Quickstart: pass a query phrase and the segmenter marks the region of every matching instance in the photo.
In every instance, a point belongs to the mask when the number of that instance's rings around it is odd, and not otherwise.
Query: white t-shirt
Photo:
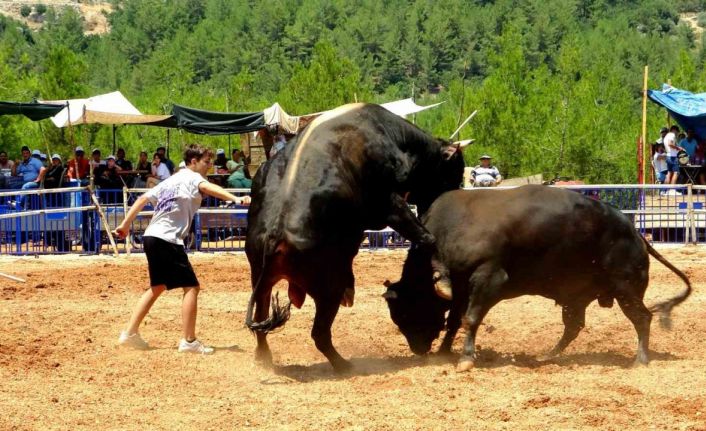
[[[202,196],[199,190],[199,184],[207,180],[199,174],[187,168],[181,170],[145,193],[145,195],[155,208],[153,217],[143,236],[152,236],[176,244],[183,245],[183,239],[188,235],[191,223],[202,202]]]
[[[483,185],[490,185],[494,184],[497,180],[497,178],[500,174],[498,169],[494,166],[485,167],[478,165],[473,169],[471,174],[474,179],[475,184],[478,186]]]
[[[676,148],[676,136],[674,132],[669,132],[664,138],[664,143],[666,151],[669,157],[677,157],[678,151]]]
[[[656,173],[660,173],[668,170],[666,159],[667,156],[666,153],[660,153],[656,152],[654,155],[653,162]]]
[[[171,175],[168,168],[165,163],[160,163],[156,168],[153,164],[151,169],[152,171],[152,175],[156,176],[160,181],[162,181],[168,179]]]

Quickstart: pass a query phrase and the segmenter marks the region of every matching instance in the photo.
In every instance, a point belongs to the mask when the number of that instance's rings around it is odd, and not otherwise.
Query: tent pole
[[[666,114],[667,128],[671,128],[671,117],[669,113],[669,110],[666,110]],[[671,79],[672,78],[668,79],[668,85],[671,86],[672,84]]]
[[[638,182],[642,184],[646,184],[646,178],[647,176],[646,169],[649,165],[646,159],[648,157],[647,146],[647,101],[648,79],[648,66],[646,65],[644,69],[643,86],[642,122],[641,151],[641,155],[638,167]]]
[[[71,121],[70,105],[68,101],[67,102],[67,113],[69,132],[69,138],[71,142],[71,148],[75,147],[75,143]]]
[[[44,136],[42,125],[40,121],[37,122],[39,127],[41,137],[45,144],[47,151],[48,162],[51,163],[51,153],[48,141],[47,140],[45,134]]]
[[[113,150],[111,154],[113,154],[113,156],[116,152],[116,126],[114,123],[112,126]]]
[[[166,130],[166,156],[168,160],[169,158],[170,140],[170,130],[168,127]]]

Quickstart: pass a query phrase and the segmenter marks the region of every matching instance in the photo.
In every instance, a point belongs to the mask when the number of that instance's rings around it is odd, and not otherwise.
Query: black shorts
[[[156,237],[146,236],[143,239],[144,250],[148,261],[148,266],[151,286],[166,285],[167,290],[182,287],[198,287],[199,283],[185,252],[184,246],[171,243]]]

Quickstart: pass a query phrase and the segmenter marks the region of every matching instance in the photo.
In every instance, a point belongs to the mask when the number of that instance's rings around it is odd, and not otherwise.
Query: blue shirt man
[[[688,153],[690,161],[693,161],[697,146],[698,143],[696,138],[692,129],[688,129],[686,137],[680,141],[679,146],[681,147]]]
[[[42,165],[41,160],[32,157],[29,148],[25,146],[21,151],[23,160],[17,162],[14,166],[15,174],[22,177],[23,183],[21,190],[28,190],[38,188],[46,172],[46,168]],[[25,209],[27,208],[27,202],[26,195],[21,195],[18,200],[19,206]]]

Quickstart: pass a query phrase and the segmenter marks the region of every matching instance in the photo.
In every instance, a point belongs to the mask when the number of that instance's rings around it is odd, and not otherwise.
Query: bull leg
[[[576,338],[585,325],[585,313],[587,304],[581,303],[575,303],[562,306],[562,317],[564,325],[564,331],[562,336],[554,348],[544,355],[540,355],[537,359],[540,361],[547,361],[563,352],[568,345]]]
[[[407,239],[412,242],[425,246],[433,246],[435,243],[435,237],[424,227],[420,221],[412,212],[405,201],[400,195],[393,193],[391,196],[391,201],[390,214],[386,221],[388,225]]]
[[[483,319],[491,308],[502,299],[501,291],[503,284],[507,281],[508,277],[507,273],[501,268],[494,267],[491,263],[487,263],[478,267],[470,279],[470,286],[471,292],[470,303],[466,315],[469,327],[468,334],[464,343],[463,354],[457,366],[457,371],[462,372],[467,371],[474,367],[477,356],[475,346],[475,342],[478,329]]]
[[[340,305],[340,298],[336,300],[329,298],[315,298],[316,310],[311,335],[318,350],[324,354],[331,364],[336,372],[345,372],[351,368],[350,362],[346,360],[337,352],[332,343],[331,327],[336,316]]]
[[[446,333],[437,353],[443,354],[447,354],[451,353],[452,345],[458,330],[460,328],[462,321],[462,317],[468,308],[469,300],[469,295],[464,292],[460,288],[456,288],[457,292],[456,298],[452,302],[451,309],[447,318],[446,329]]]
[[[649,349],[649,343],[650,327],[652,315],[643,302],[641,298],[633,295],[626,296],[622,295],[617,296],[618,304],[623,312],[633,324],[638,335],[638,347],[636,356],[635,365],[645,365],[649,363],[649,359],[648,355]]]
[[[267,319],[269,315],[269,311],[271,296],[271,291],[273,284],[267,283],[268,285],[261,287],[269,294],[261,294],[256,300],[256,305],[254,317],[256,322],[261,322]],[[267,333],[263,332],[256,332],[257,348],[256,346],[255,356],[256,360],[264,365],[269,366],[272,364],[272,354],[267,341]]]

